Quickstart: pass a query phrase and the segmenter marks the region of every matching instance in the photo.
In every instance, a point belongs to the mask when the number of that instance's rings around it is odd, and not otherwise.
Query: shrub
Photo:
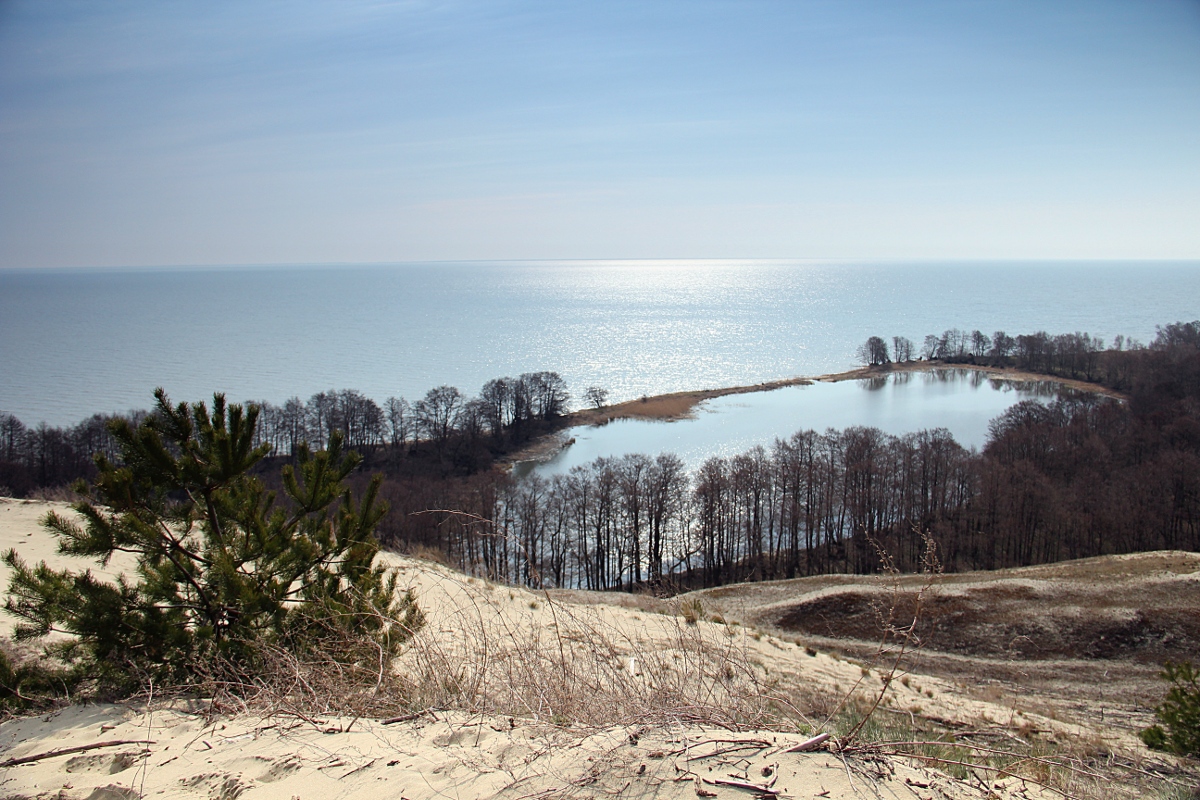
[[[411,595],[396,596],[396,577],[374,562],[378,549],[373,530],[387,508],[376,501],[379,479],[375,479],[357,503],[343,482],[360,461],[357,453],[342,453],[340,436],[332,436],[327,450],[315,453],[300,447],[296,465],[282,468],[283,501],[248,472],[270,449],[253,443],[258,407],[226,404],[223,395],[214,395],[211,414],[204,403],[171,405],[162,389],[156,391],[157,410],[136,427],[119,419],[109,427],[121,453],[117,463],[98,456],[96,483],[76,486],[83,499],[74,505],[84,524],[51,512],[43,523],[59,538],[59,552],[93,558],[103,565],[119,550],[134,555],[137,573],[109,584],[90,574],[26,565],[12,549],[3,556],[13,572],[5,609],[21,618],[15,638],[26,641],[57,631],[70,635],[49,645],[52,652],[83,675],[113,689],[128,690],[149,680],[173,684],[192,683],[216,662],[249,675],[254,674],[266,652],[281,650],[303,656],[338,640],[343,646],[334,659],[388,663],[422,619]]]
[[[72,677],[67,671],[56,665],[18,651],[8,641],[0,641],[0,715],[19,711],[44,704],[47,698],[73,688]]]
[[[1200,671],[1189,663],[1173,664],[1168,662],[1160,676],[1172,684],[1163,702],[1156,709],[1156,715],[1161,725],[1155,725],[1143,731],[1140,737],[1149,747],[1182,755],[1200,756]]]

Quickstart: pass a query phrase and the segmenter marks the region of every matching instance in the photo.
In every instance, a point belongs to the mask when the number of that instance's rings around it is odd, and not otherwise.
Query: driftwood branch
[[[101,748],[133,744],[156,744],[151,740],[116,740],[53,750],[33,755],[17,758],[9,759],[0,763],[0,768],[5,768],[22,764],[35,762],[43,759],[83,752]]]
[[[426,715],[432,715],[432,709],[427,709],[421,711],[402,715],[380,720],[380,725],[390,725],[415,720]]]
[[[798,752],[804,752],[812,750],[818,747],[830,738],[830,733],[822,733],[814,737],[787,749],[783,752],[791,753]]]
[[[761,796],[767,796],[774,797],[779,795],[779,792],[767,786],[737,780],[721,779],[713,779],[703,778],[703,782],[713,785],[727,786],[756,792]]]

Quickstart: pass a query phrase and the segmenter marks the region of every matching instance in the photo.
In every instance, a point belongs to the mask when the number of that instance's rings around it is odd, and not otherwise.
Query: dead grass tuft
[[[725,636],[726,627],[703,621],[703,609],[688,603],[678,616],[653,615],[640,621],[636,632],[619,627],[594,607],[561,604],[546,594],[513,614],[459,584],[446,587],[453,600],[430,629],[416,635],[403,659],[405,693],[410,707],[457,709],[479,714],[512,716],[556,724],[596,728],[635,724],[700,723],[732,728],[781,727],[793,730],[808,724],[772,692],[776,687],[762,665],[754,663],[747,652],[745,638]]]

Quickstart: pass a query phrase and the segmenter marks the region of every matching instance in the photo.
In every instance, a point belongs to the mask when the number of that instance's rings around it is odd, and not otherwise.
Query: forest
[[[1085,381],[1122,393],[1119,400],[1088,392],[1061,392],[1053,402],[1024,401],[992,421],[983,451],[966,450],[940,428],[895,437],[869,427],[802,432],[730,458],[711,458],[691,475],[671,453],[602,459],[548,480],[533,475],[519,480],[495,466],[499,457],[564,423],[571,398],[563,378],[549,371],[489,381],[473,399],[450,387],[438,387],[416,402],[390,397],[382,406],[352,390],[332,391],[275,406],[261,402],[259,439],[272,445],[275,462],[288,459],[302,440],[319,447],[335,429],[365,457],[365,470],[354,478],[366,482],[371,471],[385,475],[381,495],[392,508],[378,529],[383,546],[441,559],[470,573],[533,586],[656,591],[834,572],[873,573],[886,551],[901,569],[918,568],[925,534],[933,535],[947,570],[991,569],[1106,554],[1162,549],[1200,550],[1200,327],[1200,321],[1162,326],[1148,346],[1119,339],[1110,346],[1086,334],[989,335],[953,329],[926,337],[920,349],[904,337],[871,337],[859,352],[863,363],[885,371],[894,360],[1013,367],[1038,374]],[[0,485],[6,493],[26,494],[88,476],[91,455],[110,451],[103,417],[95,416],[70,429],[25,426],[9,415],[0,415]]]
[[[537,372],[487,381],[477,398],[469,398],[453,386],[437,386],[416,402],[389,396],[382,405],[353,389],[321,391],[304,401],[294,396],[278,406],[266,401],[250,401],[260,409],[254,444],[269,444],[276,459],[293,457],[302,442],[314,450],[323,450],[334,430],[341,433],[345,446],[360,452],[385,472],[427,472],[434,475],[469,474],[491,467],[496,457],[553,428],[553,422],[564,414],[570,399],[565,381],[555,372]],[[94,455],[118,458],[116,443],[107,428],[118,417],[136,426],[148,412],[139,410],[121,414],[95,414],[74,426],[60,429],[43,423],[31,428],[10,414],[0,411],[0,495],[21,497],[68,485],[80,478],[89,479],[95,474]]]

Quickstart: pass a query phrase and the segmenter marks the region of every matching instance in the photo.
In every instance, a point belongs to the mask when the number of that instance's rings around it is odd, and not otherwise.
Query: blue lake
[[[575,441],[547,462],[518,469],[518,475],[531,469],[544,476],[563,473],[601,457],[617,457],[629,453],[675,452],[692,471],[711,456],[733,456],[760,444],[768,448],[776,438],[785,438],[800,430],[872,426],[895,435],[940,427],[948,429],[961,445],[979,448],[986,442],[989,421],[1023,399],[1052,399],[1059,387],[1053,383],[998,380],[981,371],[960,369],[895,373],[876,379],[793,386],[770,391],[728,395],[703,402],[693,418],[674,421],[619,420],[600,427],[583,426],[570,429],[565,435]]]

